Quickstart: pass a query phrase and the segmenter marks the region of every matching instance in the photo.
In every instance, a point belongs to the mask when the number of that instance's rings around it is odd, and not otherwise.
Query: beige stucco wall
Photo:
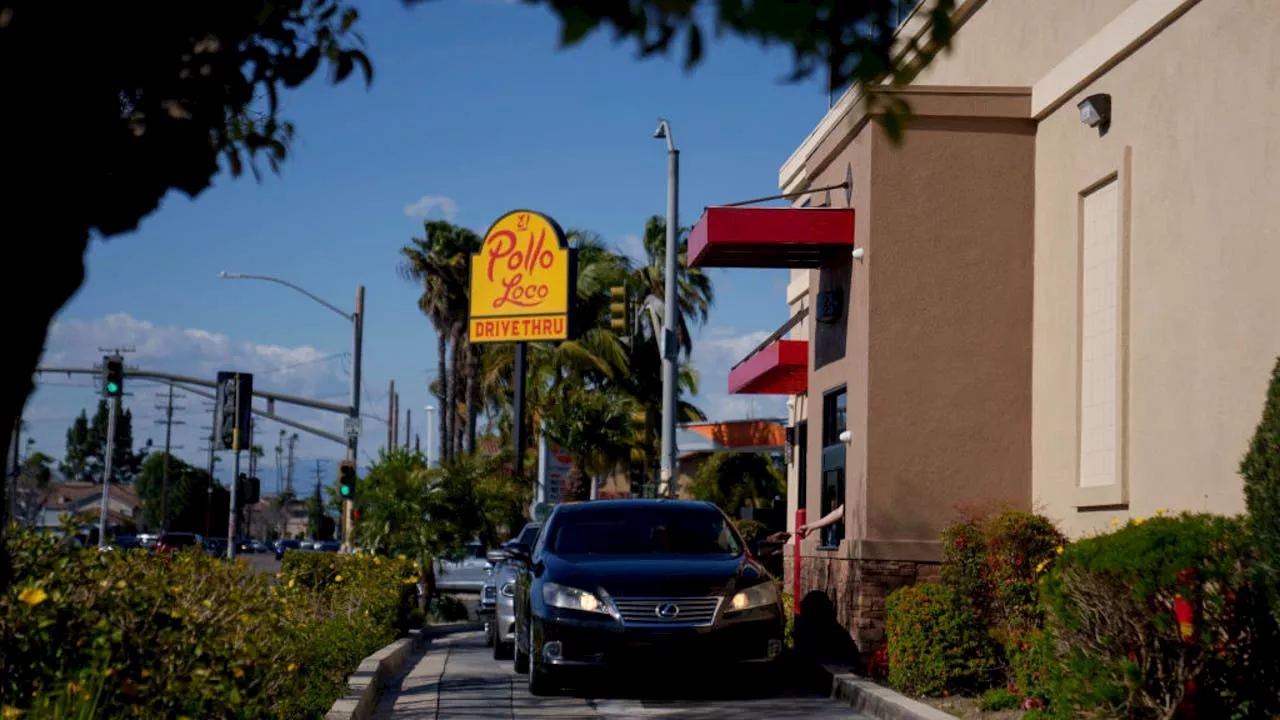
[[[962,26],[949,51],[936,58],[919,76],[915,85],[963,85],[1030,86],[1085,41],[1132,4],[1135,0],[983,0]]]
[[[1105,528],[1113,518],[1150,515],[1157,507],[1235,513],[1244,507],[1237,468],[1259,416],[1270,370],[1280,349],[1280,107],[1280,3],[1274,0],[1204,0],[1039,123],[1036,141],[1036,243],[1033,408],[1033,472],[1035,501],[1073,533]],[[1121,226],[1128,236],[1128,349],[1126,442],[1128,491],[1092,499],[1077,489],[1078,272],[1079,193],[1113,172],[1119,174],[1119,191],[1128,197],[1129,217]],[[1096,91],[1112,95],[1113,124],[1104,136],[1080,123],[1075,103]],[[1082,510],[1075,506],[1109,501],[1130,506]]]

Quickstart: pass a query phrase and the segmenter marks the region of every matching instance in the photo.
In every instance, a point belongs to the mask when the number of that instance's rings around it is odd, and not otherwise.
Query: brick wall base
[[[885,599],[892,591],[919,581],[939,579],[940,569],[937,564],[906,561],[860,560],[805,555],[801,562],[802,613],[796,629],[796,642],[799,647],[812,650],[832,658],[857,662],[858,656],[870,654],[885,640]],[[789,593],[793,587],[793,554],[787,553],[784,559],[784,587]]]

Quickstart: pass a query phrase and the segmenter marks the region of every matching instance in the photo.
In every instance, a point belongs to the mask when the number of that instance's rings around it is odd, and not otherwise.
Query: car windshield
[[[562,555],[583,555],[706,554],[739,555],[742,550],[740,543],[723,514],[711,508],[681,506],[651,507],[582,508],[562,514],[550,530],[547,545],[551,552]]]
[[[528,547],[532,547],[536,543],[538,534],[540,529],[540,525],[529,524],[523,528],[518,538],[517,542]]]

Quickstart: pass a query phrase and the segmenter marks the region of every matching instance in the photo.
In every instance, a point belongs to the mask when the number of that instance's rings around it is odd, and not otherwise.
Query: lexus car
[[[529,691],[534,695],[553,694],[574,680],[569,674],[587,669],[637,665],[665,668],[674,663],[690,663],[701,672],[742,663],[770,663],[781,654],[784,616],[779,586],[774,578],[750,554],[730,518],[719,507],[707,502],[672,500],[611,500],[556,506],[544,524],[537,543],[526,553],[516,546],[507,550],[518,568],[515,596],[516,611],[514,661],[516,673],[527,673]]]

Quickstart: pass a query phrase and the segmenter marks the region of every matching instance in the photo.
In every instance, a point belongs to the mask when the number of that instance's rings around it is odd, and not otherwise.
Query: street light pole
[[[302,294],[352,323],[353,331],[351,399],[348,416],[351,426],[346,428],[347,444],[346,460],[357,462],[358,439],[360,422],[360,394],[362,383],[362,364],[364,305],[365,288],[362,284],[357,287],[355,312],[348,313],[299,286],[283,279],[267,275],[219,272],[219,277],[226,279],[248,279],[265,281],[282,285]],[[350,550],[352,504],[348,499],[343,501],[343,549]]]
[[[664,314],[662,344],[662,373],[663,389],[660,468],[660,482],[669,497],[677,497],[676,452],[675,432],[677,408],[677,356],[676,281],[677,263],[679,152],[675,145],[670,126],[666,119],[661,119],[653,137],[665,140],[667,148],[667,202],[665,264]]]

